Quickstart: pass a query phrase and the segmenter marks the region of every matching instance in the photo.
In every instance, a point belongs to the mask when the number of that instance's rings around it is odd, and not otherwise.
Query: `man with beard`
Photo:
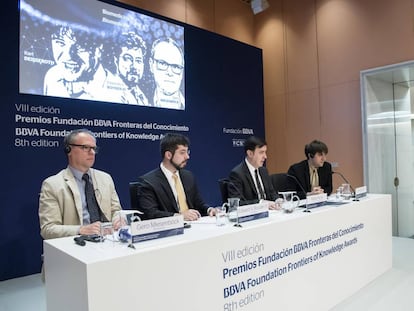
[[[120,101],[123,103],[148,106],[148,102],[147,98],[139,86],[139,81],[142,79],[144,71],[144,59],[146,52],[146,45],[142,38],[132,32],[122,33],[119,37],[119,39],[115,53],[114,60],[117,72],[114,80],[108,83],[108,87],[118,91],[121,97]]]
[[[189,159],[189,142],[188,138],[180,134],[166,134],[160,142],[160,146],[162,161],[159,168],[147,173],[139,178],[138,203],[138,208],[144,213],[142,219],[149,219],[172,216],[181,214],[185,220],[197,220],[199,217],[207,215],[214,216],[216,211],[215,208],[209,208],[207,204],[202,199],[196,184],[193,174],[189,171],[184,169]]]

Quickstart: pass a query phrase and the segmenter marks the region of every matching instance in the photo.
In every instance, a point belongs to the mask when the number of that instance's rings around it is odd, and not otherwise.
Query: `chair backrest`
[[[274,188],[274,189],[277,193],[283,191],[287,191],[288,187],[287,184],[288,178],[286,174],[284,173],[276,173],[270,175],[271,181]]]
[[[130,203],[130,209],[134,210],[138,210],[138,190],[139,182],[135,181],[133,182],[129,182]]]
[[[227,178],[222,178],[218,180],[219,187],[221,195],[222,200],[222,204],[223,203],[227,202],[228,196],[228,189],[227,185],[229,181],[229,179]]]

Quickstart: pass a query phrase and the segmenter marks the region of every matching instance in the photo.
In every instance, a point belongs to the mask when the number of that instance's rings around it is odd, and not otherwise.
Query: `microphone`
[[[77,237],[75,237],[74,240],[77,245],[84,246],[86,245],[85,239],[81,236]]]
[[[305,198],[306,196],[307,190],[306,192],[302,185],[295,176],[288,174],[284,174],[288,177],[293,179],[303,192],[305,194]]]
[[[86,241],[93,242],[102,242],[101,236],[97,234],[93,234],[91,235],[83,235],[75,237],[74,238],[75,243],[81,246],[85,246],[86,245]]]
[[[237,193],[239,198],[242,198],[243,196],[240,192],[239,188],[229,179],[228,178],[225,182],[225,183],[227,186],[231,186],[235,191]]]
[[[350,188],[352,192],[351,197],[354,197],[355,198],[355,191],[350,182],[346,179],[342,173],[335,171],[331,171],[331,174],[338,174],[346,183],[350,185]],[[355,200],[357,199],[353,199]]]

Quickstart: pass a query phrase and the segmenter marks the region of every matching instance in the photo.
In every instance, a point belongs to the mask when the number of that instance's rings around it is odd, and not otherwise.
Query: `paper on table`
[[[216,218],[212,216],[206,216],[199,218],[200,219],[194,221],[190,221],[189,223],[194,224],[216,224]]]

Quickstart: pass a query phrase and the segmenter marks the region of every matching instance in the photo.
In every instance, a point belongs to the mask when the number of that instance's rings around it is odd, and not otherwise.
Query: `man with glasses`
[[[155,88],[153,100],[153,105],[156,107],[185,110],[185,100],[180,88],[184,73],[184,59],[183,52],[179,45],[173,40],[170,38],[163,38],[155,41],[152,46],[151,55],[149,62],[150,70],[153,75],[155,83]]]
[[[98,148],[96,144],[96,140],[92,132],[86,129],[78,129],[71,132],[63,139],[64,151],[68,159],[68,166],[55,175],[46,178],[42,183],[39,204],[39,215],[41,235],[44,239],[57,238],[67,236],[101,234],[101,222],[112,222],[115,230],[120,227],[119,217],[115,217],[116,212],[122,210],[112,177],[108,173],[92,168]]]
[[[182,214],[185,220],[196,220],[200,217],[206,215],[214,216],[216,211],[215,208],[209,208],[207,204],[203,201],[197,187],[193,174],[189,171],[184,169],[189,159],[189,142],[188,138],[180,134],[167,134],[161,139],[160,146],[162,161],[159,167],[147,173],[139,178],[138,203],[139,210],[143,212],[142,219],[149,219],[172,216]]]

